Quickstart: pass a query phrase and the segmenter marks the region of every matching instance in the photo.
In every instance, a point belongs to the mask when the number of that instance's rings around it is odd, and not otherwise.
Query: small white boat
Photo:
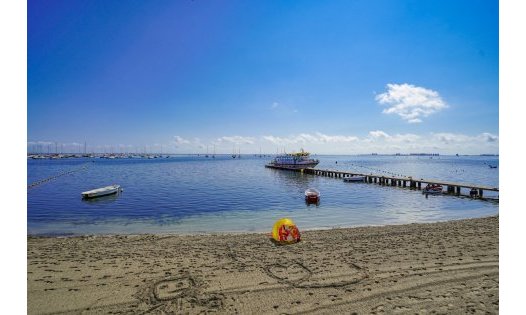
[[[110,185],[112,186],[108,186],[88,191],[84,192],[81,193],[82,197],[85,198],[92,198],[109,195],[112,194],[117,193],[122,190],[120,186],[121,185]]]
[[[345,182],[364,182],[365,180],[365,176],[349,176],[351,177],[346,177],[342,180]]]
[[[305,191],[305,200],[308,202],[315,202],[319,201],[320,196],[320,192],[317,190],[313,188],[310,188]]]

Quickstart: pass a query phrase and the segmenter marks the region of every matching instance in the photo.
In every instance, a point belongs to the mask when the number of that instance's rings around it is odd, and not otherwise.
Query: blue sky
[[[86,141],[91,150],[136,151],[148,150],[178,153],[202,152],[215,146],[218,153],[230,153],[235,147],[243,153],[282,150],[293,151],[302,147],[319,154],[439,152],[445,154],[499,153],[499,10],[497,1],[134,1],[29,1],[27,20],[27,138],[29,150],[58,143],[71,150]]]

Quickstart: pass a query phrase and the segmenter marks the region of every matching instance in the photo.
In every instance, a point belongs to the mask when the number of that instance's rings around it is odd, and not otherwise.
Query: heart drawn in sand
[[[276,264],[269,266],[267,270],[269,275],[279,280],[282,280],[288,282],[300,282],[310,277],[311,273],[307,268],[300,264],[296,262],[292,262],[289,264],[284,265],[280,264]]]

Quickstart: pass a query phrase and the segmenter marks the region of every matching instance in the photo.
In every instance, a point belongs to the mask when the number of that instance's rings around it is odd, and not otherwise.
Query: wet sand
[[[27,263],[28,314],[66,313],[77,314],[124,313],[153,314],[214,312],[228,314],[269,314],[292,313],[312,314],[449,313],[499,313],[499,227],[498,216],[438,223],[312,231],[304,232],[300,243],[284,246],[276,245],[264,234],[180,236],[174,235],[94,236],[63,238],[28,237]]]

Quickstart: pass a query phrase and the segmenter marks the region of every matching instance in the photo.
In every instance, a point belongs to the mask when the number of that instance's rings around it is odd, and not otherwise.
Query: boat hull
[[[313,195],[309,196],[305,196],[305,201],[308,203],[315,203],[319,202],[319,196]]]
[[[299,163],[293,164],[283,163],[279,163],[273,162],[275,163],[269,163],[270,165],[278,167],[293,168],[309,168],[314,167],[320,162],[306,163]]]
[[[431,189],[427,190],[425,189],[421,192],[424,194],[441,194],[443,192],[442,189],[438,190]]]
[[[82,197],[85,198],[95,198],[109,195],[118,193],[120,190],[120,186],[118,185],[112,185],[114,186],[109,186],[84,192],[81,193]]]
[[[344,182],[363,182],[365,181],[365,177],[361,176],[351,176],[353,177],[348,177],[344,178]]]

